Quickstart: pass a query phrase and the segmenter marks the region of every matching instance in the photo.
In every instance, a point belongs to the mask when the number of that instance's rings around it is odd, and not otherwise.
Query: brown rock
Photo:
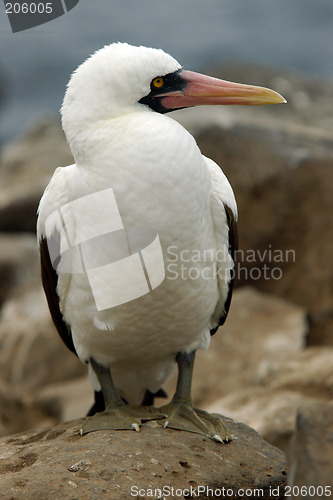
[[[306,395],[299,391],[276,389],[269,387],[257,387],[248,387],[230,394],[216,401],[205,409],[210,412],[224,413],[232,418],[245,423],[255,429],[263,438],[273,445],[286,452],[287,451],[290,439],[295,429],[295,416],[300,405],[314,401],[315,397]]]
[[[294,498],[304,498],[308,499],[313,498],[319,499],[325,497],[331,498],[333,494],[333,421],[333,403],[316,402],[301,406],[297,414],[296,431],[291,444],[289,457],[290,463],[290,473],[289,484],[293,488]],[[297,490],[300,494],[296,494]]]
[[[0,436],[4,436],[31,429],[37,421],[42,425],[50,425],[56,423],[56,420],[51,418],[47,410],[42,406],[33,401],[31,397],[18,389],[8,385],[4,381],[0,379]]]
[[[43,180],[37,180],[34,182],[26,182],[26,184],[21,184],[21,181],[17,179],[12,187],[8,187],[2,192],[0,192],[0,230],[6,232],[18,231],[27,232],[34,232],[36,227],[36,217],[39,200],[47,184],[47,178]]]
[[[51,384],[44,387],[37,392],[35,401],[40,407],[44,408],[47,413],[57,417],[57,422],[62,422],[81,418],[86,415],[93,404],[94,400],[94,393],[90,382],[87,376],[83,377],[77,378],[55,384]],[[35,421],[34,426],[40,425],[38,421]]]
[[[36,212],[39,200],[56,167],[67,165],[74,162],[60,125],[59,118],[45,118],[29,129],[23,137],[6,146],[2,152],[0,170],[0,231],[22,231],[35,232],[36,220]]]
[[[156,422],[144,424],[139,433],[128,431],[99,431],[80,437],[79,432],[80,420],[47,429],[33,431],[0,440],[0,495],[9,494],[11,499],[28,498],[42,499],[47,498],[80,499],[102,498],[129,499],[133,493],[134,498],[161,498],[166,492],[153,491],[164,487],[176,490],[192,489],[192,493],[187,498],[212,498],[206,488],[214,489],[220,497],[223,489],[228,490],[228,498],[239,498],[238,489],[247,489],[263,498],[282,498],[286,477],[286,461],[283,453],[262,440],[256,432],[246,426],[226,419],[235,439],[226,445],[216,443],[196,434],[161,428]],[[204,490],[199,497],[194,493],[200,485]],[[272,489],[279,494],[272,496]]]
[[[323,403],[331,400],[333,391],[333,377],[331,365],[333,349],[329,347],[310,347],[302,351],[295,353],[278,366],[272,367],[272,370],[259,380],[257,386],[247,387],[234,391],[205,407],[208,411],[226,414],[232,418],[239,420],[254,428],[267,441],[286,452],[289,441],[295,430],[296,415],[299,407],[305,404],[314,403]]]
[[[3,149],[1,159],[1,180],[8,188],[17,175],[24,182],[40,179],[42,175],[47,176],[52,175],[55,168],[72,163],[72,157],[63,132],[61,127],[60,120],[58,116],[43,117],[33,125],[29,127],[23,136],[9,144]]]
[[[0,375],[6,382],[20,387],[30,391],[47,384],[79,376],[86,372],[86,368],[81,363],[63,344],[52,323],[44,294],[41,285],[30,288],[23,293],[6,301],[1,309],[0,326]]]
[[[272,389],[276,388],[294,391],[299,391],[306,395],[317,399],[328,400],[332,397],[333,391],[333,373],[332,369],[333,347],[327,346],[315,346],[307,348],[303,351],[294,354],[287,360],[282,369],[277,372],[273,371],[262,381]]]
[[[0,304],[14,292],[18,288],[23,288],[40,283],[40,267],[36,239],[32,234],[0,234]]]

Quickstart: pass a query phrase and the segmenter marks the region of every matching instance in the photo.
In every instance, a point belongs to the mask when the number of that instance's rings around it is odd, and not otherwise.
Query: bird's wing
[[[210,173],[211,181],[211,207],[215,232],[217,253],[216,264],[216,270],[219,292],[219,298],[212,319],[211,335],[215,333],[219,326],[223,325],[226,319],[229,309],[231,300],[234,274],[235,256],[237,248],[237,207],[233,191],[226,177],[218,165],[209,158],[205,158]]]
[[[58,226],[58,219],[52,216],[58,209],[69,201],[65,170],[64,168],[58,168],[55,172],[41,199],[38,210],[37,233],[39,244],[42,282],[52,319],[61,338],[65,344],[73,353],[77,354],[74,346],[70,327],[66,323],[61,312],[59,295],[70,285],[71,274],[62,275],[62,282],[61,286],[62,290],[59,290],[59,285],[58,274],[56,269],[60,259],[60,229]],[[52,248],[52,261],[50,254],[50,248]]]

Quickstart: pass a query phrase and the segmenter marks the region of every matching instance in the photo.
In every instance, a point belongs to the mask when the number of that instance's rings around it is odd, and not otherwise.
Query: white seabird
[[[77,68],[70,79],[62,107],[62,125],[76,163],[56,170],[40,202],[37,228],[41,256],[42,280],[53,320],[63,341],[88,367],[95,393],[96,402],[82,428],[82,433],[100,429],[138,429],[143,420],[158,419],[162,425],[203,434],[218,441],[229,440],[228,431],[218,419],[192,406],[190,394],[195,350],[209,346],[211,336],[225,320],[230,306],[236,239],[237,206],[231,186],[219,167],[211,160],[202,155],[193,137],[177,122],[165,115],[168,111],[203,104],[265,104],[285,102],[284,98],[270,89],[232,83],[184,70],[176,60],[161,50],[116,43],[100,49]],[[176,361],[179,369],[177,390],[171,403],[159,409],[149,405],[174,367]]]

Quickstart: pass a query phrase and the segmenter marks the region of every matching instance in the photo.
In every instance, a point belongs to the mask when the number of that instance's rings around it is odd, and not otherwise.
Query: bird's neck
[[[97,121],[76,129],[75,134],[67,135],[75,161],[77,165],[94,173],[102,175],[113,170],[118,171],[123,168],[137,170],[139,164],[146,159],[149,163],[156,155],[156,166],[164,152],[166,155],[172,146],[175,150],[176,155],[180,146],[176,144],[181,140],[182,134],[189,135],[179,124],[170,118],[153,112],[149,110],[140,112],[132,113],[116,118]]]

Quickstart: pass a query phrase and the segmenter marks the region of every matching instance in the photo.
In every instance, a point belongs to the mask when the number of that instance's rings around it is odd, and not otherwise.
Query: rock
[[[197,498],[198,486],[202,487],[200,499],[212,498],[206,488],[215,489],[217,497],[221,495],[223,487],[229,498],[240,498],[239,490],[243,489],[265,499],[282,498],[286,479],[286,460],[283,453],[262,440],[256,432],[244,425],[221,417],[226,420],[235,439],[226,445],[216,443],[196,434],[161,428],[156,422],[144,424],[139,433],[128,431],[99,431],[80,437],[79,432],[80,420],[43,430],[37,430],[0,440],[0,472],[1,476],[0,495],[9,493],[12,500],[27,498],[47,498],[80,499],[102,498],[105,494],[109,498],[160,498],[167,495],[168,491],[161,492],[153,490],[164,488],[178,490],[193,489],[189,498]]]
[[[38,203],[47,184],[47,178],[43,180],[38,180],[34,182],[27,182],[26,185],[20,183],[20,180],[14,181],[18,183],[10,188],[8,187],[0,190],[0,230],[6,232],[18,231],[27,232],[35,232]]]
[[[55,168],[73,163],[73,159],[61,128],[59,118],[45,118],[29,129],[24,136],[5,147],[2,152],[0,171],[0,231],[22,231],[35,232],[36,220],[36,212],[39,200]]]
[[[36,238],[30,234],[0,234],[0,307],[3,302],[12,293],[19,288],[23,289],[32,285],[36,285],[40,283],[40,269],[39,258],[37,249]]]
[[[47,384],[65,380],[79,376],[86,372],[86,368],[81,363],[63,344],[52,323],[44,294],[40,284],[6,301],[2,306],[0,320],[0,375],[6,382],[20,387],[30,391]]]
[[[51,384],[44,387],[37,392],[35,403],[39,406],[45,409],[46,412],[56,417],[58,422],[63,422],[80,418],[86,415],[93,404],[94,400],[94,394],[92,386],[87,376],[83,377],[54,384]],[[37,420],[34,425],[40,425]]]
[[[290,465],[290,474],[289,483],[294,493],[294,498],[316,498],[331,497],[333,488],[333,449],[332,445],[333,441],[333,403],[313,402],[300,408],[297,414],[296,427],[296,431],[291,444],[289,457]],[[300,490],[299,494],[296,493]]]
[[[50,116],[39,119],[35,124],[30,126],[24,135],[10,143],[3,149],[1,171],[1,180],[8,185],[18,176],[23,181],[28,182],[52,175],[54,170],[59,166],[64,166],[71,163],[73,159],[71,154],[61,127],[59,116]]]
[[[299,307],[288,303],[279,298],[274,297],[261,293],[250,287],[244,287],[235,291],[227,320],[224,326],[220,328],[212,338],[211,345],[207,351],[198,351],[194,370],[193,383],[193,397],[195,404],[205,408],[221,397],[246,387],[258,384],[272,372],[280,371],[285,362],[304,347],[307,328],[305,312]],[[176,372],[165,387],[167,393],[172,396],[176,380]]]
[[[273,445],[286,452],[287,451],[290,439],[295,429],[295,416],[300,405],[308,402],[312,402],[316,399],[299,391],[276,389],[269,387],[254,386],[245,388],[230,394],[216,401],[205,409],[210,412],[218,413],[223,412],[232,418],[243,422],[252,427],[267,441]]]
[[[273,389],[277,388],[286,390],[297,391],[316,399],[328,400],[332,397],[333,391],[333,373],[332,369],[333,347],[327,346],[315,346],[307,348],[303,351],[294,354],[288,359],[280,370],[276,372],[272,371],[261,382]]]
[[[329,347],[312,347],[299,352],[293,353],[285,362],[275,366],[271,371],[257,381],[257,385],[236,390],[206,406],[206,411],[222,413],[241,421],[252,427],[267,441],[283,450],[287,451],[289,441],[295,430],[296,415],[299,407],[305,404],[330,401],[332,397],[333,385],[333,377],[331,365],[333,349]]]
[[[42,406],[33,401],[31,397],[18,389],[10,386],[0,379],[0,436],[4,436],[27,430],[33,427],[37,421],[41,425],[50,425],[56,423],[56,420],[50,416],[47,410]]]

